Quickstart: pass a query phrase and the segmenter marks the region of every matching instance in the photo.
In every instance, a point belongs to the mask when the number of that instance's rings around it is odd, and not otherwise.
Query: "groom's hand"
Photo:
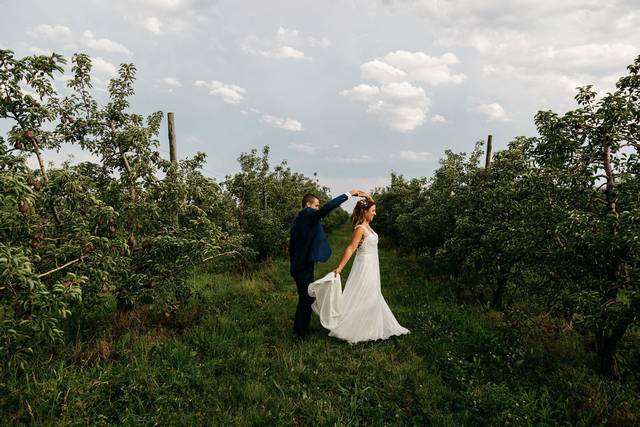
[[[357,190],[353,189],[355,190],[351,190],[350,194],[353,196],[363,197],[370,201],[373,201],[373,199],[369,192],[361,190]]]

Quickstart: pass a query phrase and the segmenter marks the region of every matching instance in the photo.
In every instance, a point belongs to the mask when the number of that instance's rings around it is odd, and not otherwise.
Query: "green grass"
[[[580,337],[569,334],[551,338],[536,330],[515,329],[498,314],[460,304],[446,286],[431,283],[415,264],[381,247],[380,256],[383,294],[400,323],[410,329],[412,334],[380,342],[351,345],[327,336],[314,315],[309,339],[300,343],[292,335],[292,317],[298,300],[287,260],[269,260],[251,275],[195,273],[191,280],[195,296],[167,323],[152,307],[117,317],[116,321],[106,322],[97,314],[90,324],[96,326],[94,338],[37,360],[37,369],[27,377],[3,373],[0,388],[0,421],[5,424],[31,423],[53,425],[403,425],[631,425],[640,422],[637,384],[631,382],[621,385],[600,380],[590,370],[591,359],[583,352]],[[330,236],[334,256],[316,269],[316,278],[334,269],[350,236],[350,226],[346,224]]]

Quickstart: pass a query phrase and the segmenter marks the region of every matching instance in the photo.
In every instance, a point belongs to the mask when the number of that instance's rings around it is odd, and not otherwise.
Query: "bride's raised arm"
[[[337,268],[333,270],[335,276],[341,273],[341,272],[353,253],[357,248],[364,234],[364,230],[363,227],[356,227],[353,232],[351,241],[350,242],[345,249]]]

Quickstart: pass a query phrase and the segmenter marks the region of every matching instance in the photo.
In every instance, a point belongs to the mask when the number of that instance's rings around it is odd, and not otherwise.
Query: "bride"
[[[389,308],[381,292],[381,286],[378,255],[378,235],[371,229],[370,224],[376,214],[376,206],[374,200],[369,197],[356,203],[351,219],[355,225],[351,241],[347,246],[337,268],[323,278],[309,285],[308,293],[315,298],[314,309],[320,316],[322,325],[331,331],[329,335],[345,340],[351,343],[388,338],[395,335],[406,334],[410,331],[400,325]],[[343,292],[340,288],[339,274],[355,251],[356,255]]]

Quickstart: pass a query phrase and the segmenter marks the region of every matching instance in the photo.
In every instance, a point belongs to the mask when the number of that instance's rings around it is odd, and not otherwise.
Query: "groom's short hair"
[[[306,193],[308,194],[305,194],[302,200],[302,207],[303,209],[306,207],[307,203],[313,202],[314,199],[318,199],[319,201],[319,197],[311,193]]]

